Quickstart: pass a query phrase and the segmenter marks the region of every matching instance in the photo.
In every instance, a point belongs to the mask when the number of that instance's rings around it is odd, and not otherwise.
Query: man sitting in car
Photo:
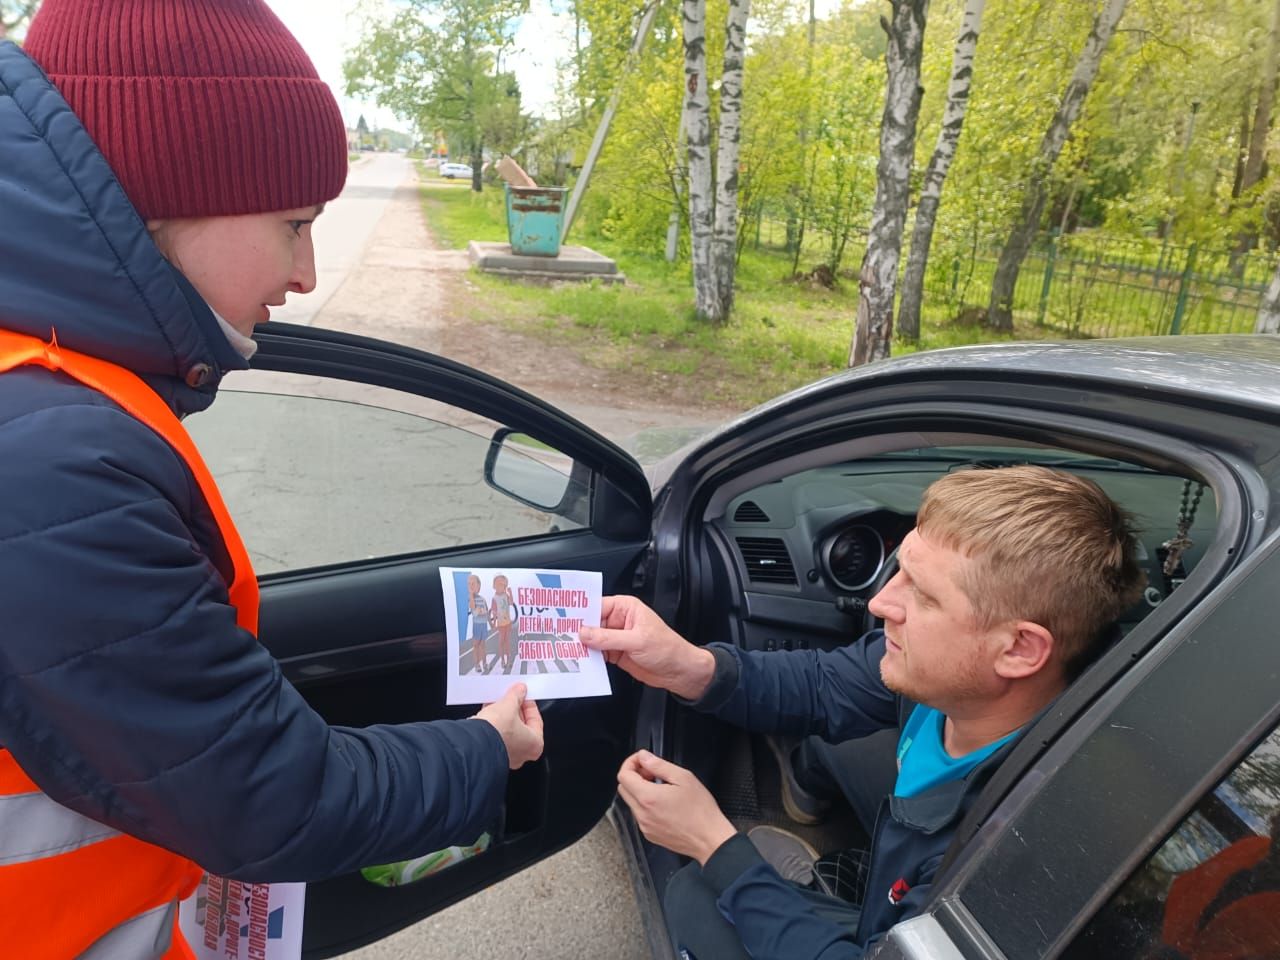
[[[899,550],[899,570],[868,605],[885,627],[835,651],[752,652],[725,644],[693,645],[671,630],[645,605],[631,596],[604,599],[601,628],[583,630],[581,639],[647,685],[666,689],[698,710],[751,731],[845,741],[888,729],[898,729],[897,778],[876,817],[863,902],[855,905],[785,880],[720,810],[710,793],[689,771],[642,750],[626,760],[618,774],[619,790],[648,840],[696,860],[677,873],[666,888],[666,911],[677,946],[693,959],[857,957],[892,926],[920,911],[960,820],[1017,738],[1096,653],[1110,625],[1137,597],[1143,585],[1130,519],[1097,485],[1070,474],[1035,466],[952,472],[927,488],[913,529]]]

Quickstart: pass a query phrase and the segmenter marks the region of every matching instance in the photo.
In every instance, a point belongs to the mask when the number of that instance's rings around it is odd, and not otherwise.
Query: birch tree
[[[896,286],[908,197],[908,183],[914,150],[916,126],[921,101],[920,68],[928,0],[892,0],[892,22],[880,19],[889,40],[886,51],[887,82],[881,126],[876,194],[866,250],[861,269],[854,333],[848,362],[851,367],[889,356]]]
[[[943,185],[956,152],[968,104],[974,62],[984,8],[986,0],[966,0],[954,53],[946,104],[936,145],[926,170],[916,213],[898,317],[898,335],[912,342],[919,338],[923,283]]]
[[[687,107],[684,116],[688,164],[691,249],[696,312],[700,318],[718,320],[717,283],[713,255],[714,203],[710,133],[710,106],[706,71],[705,24],[706,0],[683,0],[682,9]]]
[[[685,93],[684,130],[688,159],[689,209],[696,315],[717,324],[726,321],[732,306],[736,262],[738,218],[737,209],[739,148],[741,135],[742,96],[746,22],[749,11],[749,0],[730,0],[720,92],[720,120],[717,157],[713,165],[706,51],[706,0],[683,0]]]
[[[707,318],[719,323],[725,321],[732,310],[737,256],[738,218],[739,158],[740,151],[746,23],[749,13],[749,0],[729,0],[723,67],[720,88],[720,118],[717,145],[717,167],[713,238],[713,258],[716,283],[716,312]]]
[[[1271,334],[1280,333],[1280,265],[1276,271],[1261,300],[1255,326],[1254,333]]]
[[[987,319],[988,325],[998,330],[1012,331],[1012,303],[1016,280],[1042,216],[1048,193],[1048,177],[1082,108],[1091,85],[1096,76],[1105,50],[1126,7],[1127,0],[1103,0],[1102,8],[1096,17],[1082,52],[1054,116],[1042,140],[1031,170],[1021,209],[1000,255],[993,283]]]

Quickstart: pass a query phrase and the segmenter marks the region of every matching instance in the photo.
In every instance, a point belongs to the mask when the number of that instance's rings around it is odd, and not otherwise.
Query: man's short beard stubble
[[[970,660],[959,672],[961,681],[952,690],[948,691],[948,700],[953,701],[981,697],[986,692],[978,680],[979,668],[976,660]],[[886,674],[884,665],[888,655],[887,651],[882,657],[879,666],[881,680],[890,691],[916,703],[945,711],[942,705],[931,701],[937,699],[928,697],[927,691],[922,695],[907,679],[891,680]],[[900,647],[903,664],[906,664],[906,650]]]

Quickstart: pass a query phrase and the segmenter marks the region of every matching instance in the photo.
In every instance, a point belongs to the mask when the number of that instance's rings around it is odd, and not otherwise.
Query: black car
[[[1048,464],[1091,477],[1139,518],[1148,590],[1117,626],[1116,639],[1019,742],[961,828],[924,914],[897,926],[870,952],[876,957],[1280,956],[1280,937],[1236,954],[1208,952],[1216,937],[1239,940],[1277,911],[1249,898],[1270,896],[1271,824],[1280,812],[1280,564],[1271,500],[1280,490],[1280,339],[1268,337],[1176,338],[987,346],[923,353],[846,372],[781,397],[717,430],[647,474],[613,443],[535,398],[478,371],[408,348],[315,329],[272,324],[259,328],[255,371],[229,376],[218,404],[190,422],[255,558],[262,581],[261,637],[312,705],[332,723],[359,725],[463,716],[468,710],[445,706],[444,618],[438,567],[497,565],[601,570],[607,592],[637,593],[695,642],[727,641],[752,649],[835,648],[874,626],[864,603],[888,578],[925,486],[947,471],[1017,463]],[[582,837],[615,802],[615,771],[628,752],[644,746],[698,773],[736,824],[784,823],[774,759],[760,739],[722,726],[612,671],[613,696],[545,703],[546,756],[511,776],[501,837],[488,851],[409,887],[379,888],[354,875],[310,886],[304,953],[329,957],[396,931]],[[659,903],[680,858],[645,843],[620,809],[654,956],[671,957]],[[816,845],[837,848],[850,826],[839,817],[805,834]],[[1262,880],[1211,887],[1211,879],[1239,861]]]

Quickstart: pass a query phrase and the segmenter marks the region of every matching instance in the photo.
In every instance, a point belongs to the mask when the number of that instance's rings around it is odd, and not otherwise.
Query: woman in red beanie
[[[203,870],[247,881],[318,879],[472,840],[499,818],[507,772],[542,753],[541,719],[519,685],[477,715],[484,723],[455,721],[355,729],[331,728],[306,705],[256,638],[257,588],[247,556],[210,477],[178,420],[209,405],[225,372],[247,367],[253,329],[286,297],[315,287],[311,222],[342,188],[346,171],[346,136],[336,104],[298,44],[260,0],[45,0],[22,49],[0,42],[0,597],[0,939],[5,954],[35,960],[190,957],[174,922],[177,901],[190,894]]]

